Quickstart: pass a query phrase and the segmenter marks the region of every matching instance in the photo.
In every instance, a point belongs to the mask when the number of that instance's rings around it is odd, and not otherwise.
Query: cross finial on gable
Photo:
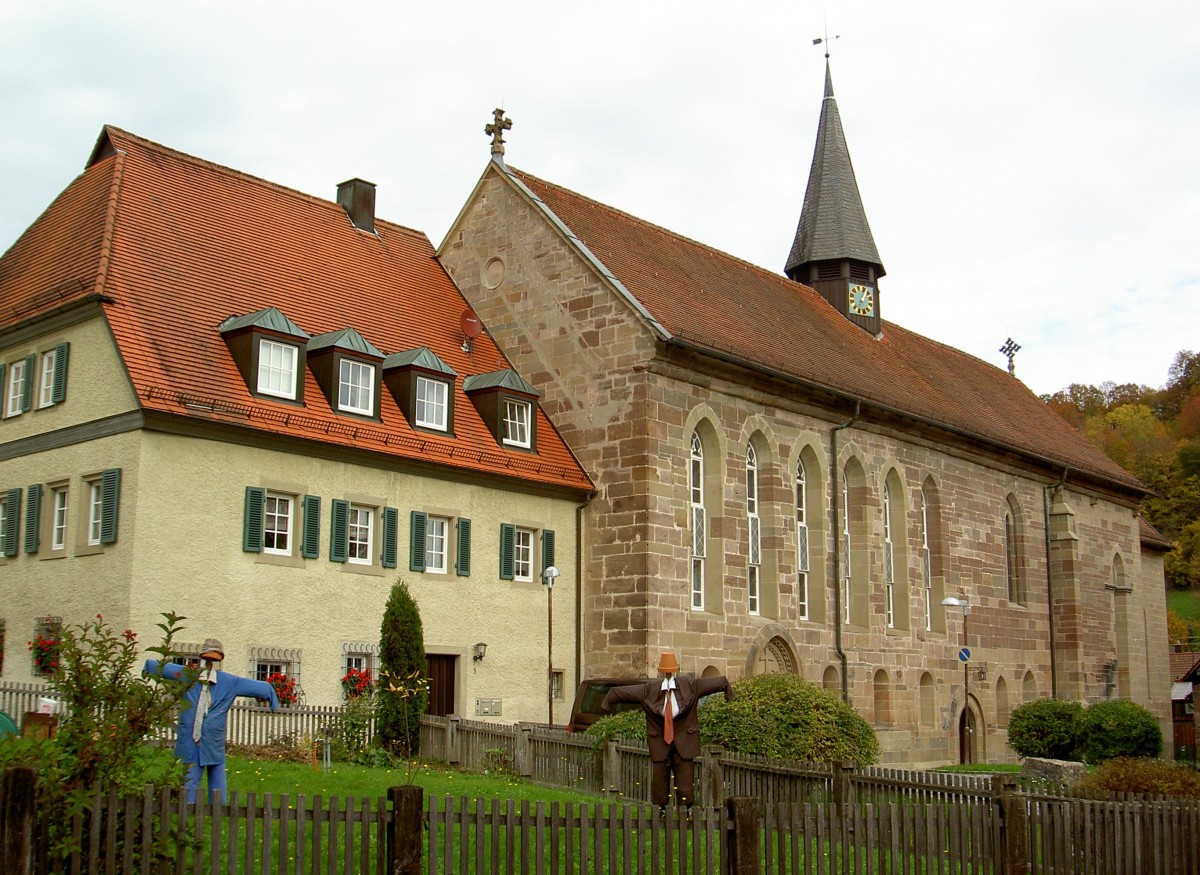
[[[491,152],[493,157],[502,162],[505,150],[504,145],[503,132],[512,128],[512,119],[505,118],[503,108],[496,108],[493,112],[494,121],[485,127],[485,133],[492,137]]]
[[[1014,361],[1015,355],[1021,348],[1020,344],[1015,343],[1010,336],[999,350],[1008,357],[1008,370],[1011,375],[1015,375],[1015,368]]]

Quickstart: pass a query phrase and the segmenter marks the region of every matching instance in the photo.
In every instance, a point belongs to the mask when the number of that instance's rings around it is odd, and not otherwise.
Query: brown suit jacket
[[[723,691],[727,700],[733,699],[732,689],[724,676],[697,678],[675,674],[676,694],[680,710],[674,721],[675,736],[674,745],[678,757],[685,760],[693,759],[700,754],[700,743],[697,707],[701,697]],[[647,740],[652,761],[661,762],[668,758],[671,746],[663,740],[663,718],[664,696],[661,678],[649,682],[612,688],[601,703],[601,709],[607,712],[617,703],[626,702],[640,704],[646,718]]]

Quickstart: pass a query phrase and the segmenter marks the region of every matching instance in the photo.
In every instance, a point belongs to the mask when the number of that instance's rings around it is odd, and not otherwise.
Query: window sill
[[[343,573],[380,577],[384,576],[390,570],[372,565],[367,565],[344,562],[342,570]]]
[[[265,553],[256,554],[255,564],[260,564],[287,567],[304,567],[306,560],[298,555],[271,554]]]

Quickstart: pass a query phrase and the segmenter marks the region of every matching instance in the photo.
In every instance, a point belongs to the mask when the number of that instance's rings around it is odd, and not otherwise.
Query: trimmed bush
[[[1081,721],[1084,709],[1080,703],[1049,698],[1043,698],[1022,704],[1011,711],[1008,728],[1008,745],[1020,756],[1067,760],[1077,759],[1076,752]]]
[[[626,711],[600,718],[585,730],[585,734],[595,739],[598,746],[610,740],[644,741],[646,737],[646,725],[644,713],[640,709]],[[702,740],[704,736],[703,724],[701,730]]]
[[[419,718],[425,712],[428,699],[428,685],[422,623],[418,607],[403,579],[393,585],[381,624],[379,681],[375,699],[377,732],[384,748],[390,753],[403,758],[414,757],[419,751]]]
[[[1106,761],[1098,766],[1080,783],[1086,789],[1193,798],[1200,798],[1200,773],[1188,766],[1156,759],[1117,757]]]
[[[1079,727],[1078,751],[1083,761],[1093,766],[1118,757],[1156,757],[1161,753],[1163,741],[1161,729],[1153,714],[1143,707],[1127,700],[1109,700],[1094,703],[1084,711]]]

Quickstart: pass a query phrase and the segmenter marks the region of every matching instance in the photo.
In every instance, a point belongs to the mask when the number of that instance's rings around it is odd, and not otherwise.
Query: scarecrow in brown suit
[[[601,709],[607,712],[617,703],[634,703],[640,705],[646,716],[647,740],[652,763],[651,800],[664,812],[668,799],[668,777],[673,774],[676,792],[676,801],[690,812],[694,799],[694,759],[700,752],[698,705],[701,697],[723,691],[727,700],[733,699],[733,692],[725,676],[695,678],[679,675],[679,665],[674,653],[662,653],[658,669],[663,679],[612,688],[601,703]]]

